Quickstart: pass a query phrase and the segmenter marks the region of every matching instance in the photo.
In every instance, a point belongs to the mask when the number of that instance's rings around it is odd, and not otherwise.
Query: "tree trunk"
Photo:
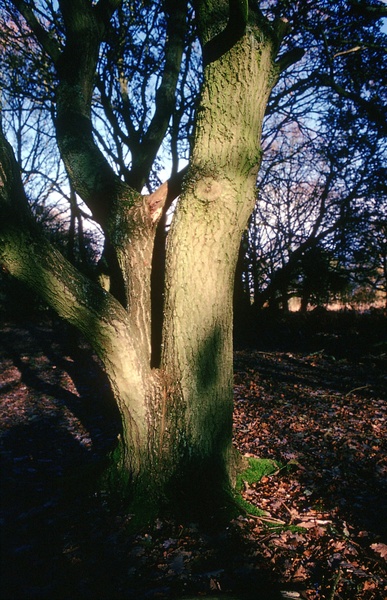
[[[160,368],[151,368],[151,267],[155,230],[167,192],[163,189],[145,198],[112,175],[93,141],[89,117],[90,87],[83,83],[80,72],[74,81],[71,50],[61,59],[56,121],[58,141],[67,170],[77,190],[99,219],[121,272],[124,297],[116,297],[82,275],[44,241],[25,216],[27,204],[10,147],[1,136],[0,155],[0,203],[6,218],[0,220],[0,265],[39,292],[59,315],[77,327],[87,338],[103,363],[122,417],[122,437],[116,466],[119,477],[131,483],[137,509],[172,501],[193,505],[199,499],[211,501],[223,491],[229,492],[233,479],[235,460],[232,444],[232,385],[233,381],[232,312],[234,277],[241,237],[255,202],[255,187],[260,158],[261,127],[268,97],[276,78],[274,34],[265,37],[260,29],[252,27],[237,42],[206,65],[191,162],[167,241],[164,316]],[[91,52],[83,57],[85,78],[93,74],[96,60],[95,39],[90,37]],[[92,15],[82,13],[82,19],[92,19]],[[20,201],[20,214],[14,213]]]
[[[233,381],[233,362],[232,341],[234,277],[241,237],[255,202],[255,183],[260,160],[260,138],[262,121],[274,73],[270,43],[261,43],[252,35],[247,35],[221,58],[206,68],[191,164],[168,236],[166,261],[164,317],[160,368],[151,370],[144,379],[145,418],[147,430],[142,445],[138,438],[133,442],[136,425],[122,407],[124,426],[124,448],[130,448],[123,458],[124,471],[129,470],[134,475],[132,454],[137,455],[137,500],[173,501],[179,505],[213,506],[229,492],[235,476],[236,458],[232,445]],[[119,394],[123,398],[127,392],[124,379]]]
[[[169,395],[166,404],[165,424],[162,434],[166,439],[163,445],[176,474],[189,472],[193,490],[216,484],[220,488],[231,484],[233,472],[232,429],[232,310],[234,277],[241,237],[255,202],[255,183],[259,161],[261,124],[273,76],[273,67],[270,44],[259,43],[253,35],[246,35],[224,56],[206,68],[191,165],[185,184],[185,191],[179,202],[169,236],[167,248],[164,336],[161,369],[167,374]]]

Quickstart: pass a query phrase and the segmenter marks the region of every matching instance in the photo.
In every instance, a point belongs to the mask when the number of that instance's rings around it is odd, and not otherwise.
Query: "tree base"
[[[156,474],[147,473],[142,477],[133,478],[125,464],[122,444],[120,441],[110,457],[110,464],[101,478],[101,487],[111,510],[122,510],[131,515],[131,529],[135,530],[154,523],[157,518],[170,518],[184,522],[195,522],[207,527],[221,527],[231,520],[242,514],[254,514],[256,508],[244,501],[241,495],[244,483],[252,484],[263,476],[278,469],[278,465],[274,461],[250,458],[244,459],[233,449],[234,481],[231,485],[229,475],[220,461],[193,461],[184,463],[184,473],[172,477],[164,486],[160,485],[161,478]]]

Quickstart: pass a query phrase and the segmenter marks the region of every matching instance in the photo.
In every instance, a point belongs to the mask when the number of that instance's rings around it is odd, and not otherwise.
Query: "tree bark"
[[[122,417],[121,451],[117,465],[118,472],[132,484],[137,508],[162,502],[194,503],[200,497],[205,500],[231,488],[235,463],[232,441],[232,310],[234,277],[241,237],[255,202],[255,183],[261,155],[260,145],[261,127],[269,94],[278,74],[274,61],[278,40],[254,24],[248,25],[242,10],[236,41],[229,25],[224,30],[224,54],[209,53],[197,118],[192,158],[167,241],[164,314],[160,368],[151,368],[151,267],[156,227],[168,198],[168,184],[150,196],[143,196],[123,182],[114,174],[93,141],[90,113],[92,81],[104,24],[89,3],[82,2],[84,10],[64,14],[67,31],[66,48],[60,58],[55,57],[58,73],[56,129],[59,147],[74,188],[87,203],[102,226],[113,251],[124,290],[123,297],[116,297],[82,275],[44,240],[27,216],[27,205],[14,157],[4,137],[0,137],[1,210],[7,218],[0,220],[0,264],[12,274],[40,293],[59,315],[77,327],[88,339],[104,365]],[[213,16],[204,11],[201,33],[203,43],[212,39]],[[83,52],[77,71],[74,65],[74,52],[81,47]],[[14,209],[20,204],[19,215]]]
[[[198,117],[195,141],[190,168],[169,235],[167,247],[165,312],[162,368],[168,375],[170,389],[176,390],[166,405],[166,431],[173,430],[179,435],[169,443],[168,452],[175,452],[178,466],[184,460],[190,471],[195,473],[195,483],[208,484],[217,472],[223,486],[228,486],[232,480],[232,308],[234,277],[241,237],[255,202],[255,182],[260,159],[260,139],[262,119],[273,79],[272,47],[268,41],[262,43],[250,31],[221,58],[207,66]]]

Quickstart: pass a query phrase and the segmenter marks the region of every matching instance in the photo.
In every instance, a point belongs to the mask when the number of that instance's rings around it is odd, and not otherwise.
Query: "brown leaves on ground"
[[[198,597],[267,599],[300,598],[307,600],[384,600],[386,594],[386,355],[380,350],[365,353],[358,360],[335,359],[322,351],[305,353],[238,351],[235,355],[235,399],[234,442],[243,454],[276,460],[278,471],[243,489],[244,499],[266,511],[261,519],[245,513],[222,530],[206,531],[194,524],[159,521],[150,530],[128,535],[131,516],[118,509],[107,509],[104,497],[89,490],[87,474],[100,466],[118,431],[117,414],[102,401],[107,395],[106,381],[85,346],[77,344],[76,357],[66,329],[59,332],[47,323],[2,327],[0,342],[0,370],[2,477],[2,600],[86,598],[119,599]]]
[[[277,472],[245,490],[244,498],[263,509],[275,519],[283,521],[290,529],[269,529],[257,519],[252,531],[257,554],[265,558],[283,581],[291,585],[298,584],[304,598],[383,598],[386,591],[385,566],[386,545],[381,540],[387,540],[387,523],[386,382],[386,356],[368,357],[354,364],[345,359],[337,360],[321,352],[309,355],[273,352],[241,351],[236,353],[234,437],[237,446],[243,453],[277,460],[280,466]]]
[[[386,560],[387,560],[387,545],[383,543],[375,543],[370,545],[370,547],[383,558]]]

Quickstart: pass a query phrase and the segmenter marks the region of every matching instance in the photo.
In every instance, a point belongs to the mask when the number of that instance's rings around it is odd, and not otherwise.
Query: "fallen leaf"
[[[381,543],[375,543],[370,545],[371,549],[372,549],[383,558],[387,560],[387,544]]]

